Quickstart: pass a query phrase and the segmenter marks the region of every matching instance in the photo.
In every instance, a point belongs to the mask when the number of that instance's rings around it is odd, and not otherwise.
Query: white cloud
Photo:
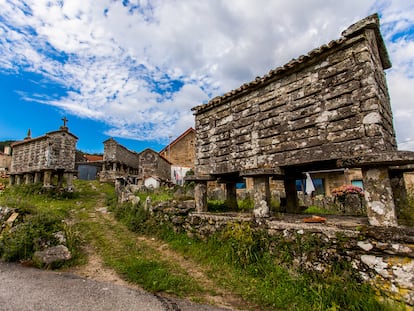
[[[410,1],[378,1],[360,0],[338,1],[317,0],[301,1],[241,0],[233,1],[217,0],[203,1],[181,0],[131,1],[125,6],[122,1],[103,0],[97,1],[88,0],[52,1],[48,0],[0,1],[0,70],[17,71],[21,69],[40,73],[47,78],[68,88],[67,96],[43,102],[56,106],[80,117],[100,120],[110,125],[107,135],[144,140],[165,140],[169,135],[176,136],[193,124],[194,119],[190,108],[239,86],[333,39],[339,38],[341,31],[358,20],[376,11],[380,11],[383,31],[393,64],[388,77],[399,141],[411,138],[412,126],[407,116],[413,116],[413,97],[407,90],[412,85],[413,51],[413,36],[397,38],[397,34],[413,27],[414,9]]]

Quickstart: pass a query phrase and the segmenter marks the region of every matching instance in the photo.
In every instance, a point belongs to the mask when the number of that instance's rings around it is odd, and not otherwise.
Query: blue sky
[[[79,137],[77,148],[87,152],[103,152],[103,141],[111,136],[129,149],[140,151],[148,147],[158,151],[195,123],[191,108],[229,91],[319,46],[339,37],[341,32],[353,23],[375,12],[380,14],[382,31],[393,67],[386,71],[399,150],[414,150],[414,1],[328,0],[237,0],[233,1],[219,0],[200,1],[190,0],[123,0],[36,0],[18,1],[0,0],[0,140],[22,140],[30,127],[33,138],[62,126],[61,119],[66,115],[70,131]]]

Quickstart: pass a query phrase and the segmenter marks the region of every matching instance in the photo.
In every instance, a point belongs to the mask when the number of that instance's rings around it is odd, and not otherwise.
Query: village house
[[[75,166],[76,145],[78,138],[70,132],[66,125],[67,119],[63,117],[64,124],[58,130],[47,133],[41,137],[32,138],[29,130],[26,138],[22,141],[14,142],[11,147],[13,148],[11,165],[10,170],[10,185],[26,184],[42,182],[45,188],[57,187],[60,188],[66,184],[66,190],[73,190],[73,178],[76,173]]]
[[[399,202],[393,198],[404,196],[404,172],[412,170],[408,164],[414,163],[414,153],[397,149],[391,109],[384,70],[392,67],[380,32],[378,15],[372,15],[346,29],[340,39],[334,40],[256,79],[205,104],[193,108],[196,125],[196,156],[194,181],[198,183],[195,190],[197,211],[207,211],[206,196],[207,182],[213,180],[226,184],[226,200],[231,204],[236,204],[236,184],[248,177],[253,179],[255,215],[269,216],[270,188],[270,179],[278,180],[283,183],[286,200],[285,207],[287,212],[298,212],[299,208],[296,181],[304,178],[306,172],[323,172],[339,170],[361,169],[368,219],[371,225],[396,226],[397,222],[395,210]]]
[[[194,170],[195,156],[195,131],[193,128],[189,128],[163,149],[161,150],[159,154],[170,162],[171,162],[171,179],[174,184],[183,185],[186,174],[189,170]]]
[[[164,184],[171,183],[171,164],[168,160],[161,156],[155,151],[149,148],[148,148],[139,153],[139,178],[141,183],[147,187],[151,187],[156,188]]]
[[[10,169],[12,156],[11,158],[11,148],[10,146],[6,146],[4,149],[4,153],[0,151],[0,174],[5,175]]]

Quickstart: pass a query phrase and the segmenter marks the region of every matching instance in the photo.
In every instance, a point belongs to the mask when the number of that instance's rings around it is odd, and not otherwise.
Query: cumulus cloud
[[[345,1],[323,0],[295,1],[246,0],[230,1],[219,0],[203,1],[181,0],[126,0],[122,1],[102,0],[42,0],[12,1],[0,0],[0,71],[14,73],[21,71],[35,72],[48,81],[62,86],[67,92],[51,98],[40,96],[32,99],[44,104],[53,105],[71,114],[84,118],[99,120],[110,126],[107,135],[140,140],[164,140],[171,135],[176,136],[194,124],[191,108],[254,79],[330,40],[338,38],[342,30],[358,20],[376,11],[380,11],[383,31],[394,67],[388,76],[399,140],[409,139],[412,131],[409,118],[414,112],[411,107],[413,97],[407,90],[412,83],[413,27],[414,7],[406,1],[382,1],[356,0]]]

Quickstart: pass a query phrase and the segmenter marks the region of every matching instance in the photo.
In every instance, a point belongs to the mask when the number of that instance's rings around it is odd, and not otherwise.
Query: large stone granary
[[[66,126],[66,117],[63,124],[58,130],[47,133],[41,137],[31,138],[30,131],[28,135],[23,141],[19,141],[12,144],[13,153],[12,154],[12,160],[10,172],[10,184],[25,184],[42,182],[45,188],[56,186],[60,188],[66,183],[66,188],[72,191],[73,183],[72,185],[73,177],[76,174],[75,165],[76,145],[78,138],[70,132]],[[57,177],[55,182],[53,176]]]
[[[303,177],[303,173],[313,170],[362,167],[368,218],[372,225],[396,225],[395,207],[393,193],[401,191],[391,184],[392,179],[398,179],[397,184],[401,184],[403,170],[409,168],[400,166],[414,162],[413,153],[398,151],[394,132],[392,114],[384,70],[390,68],[391,64],[379,28],[379,17],[375,14],[356,23],[343,32],[341,38],[315,49],[253,81],[193,109],[196,123],[196,158],[194,179],[198,182],[196,205],[199,211],[206,211],[205,192],[205,181],[217,180],[226,184],[228,201],[235,203],[235,184],[244,177],[254,178],[255,204],[256,210],[269,202],[269,178],[283,180],[286,196],[286,207],[288,211],[298,211],[298,203],[295,180]]]

